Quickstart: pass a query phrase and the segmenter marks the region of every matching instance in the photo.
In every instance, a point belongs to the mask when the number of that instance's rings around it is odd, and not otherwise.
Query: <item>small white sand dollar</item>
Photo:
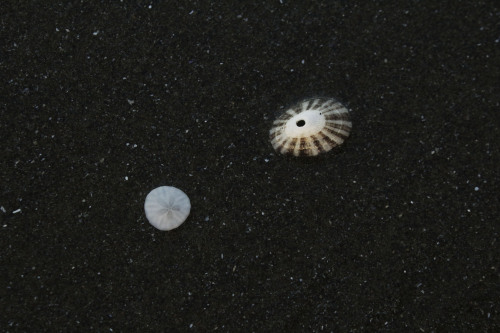
[[[184,192],[177,188],[169,186],[161,186],[151,191],[147,196],[145,200],[144,207],[146,216],[151,225],[160,230],[165,231],[174,229],[180,226],[186,219],[189,215],[191,207],[190,201],[188,197]]]

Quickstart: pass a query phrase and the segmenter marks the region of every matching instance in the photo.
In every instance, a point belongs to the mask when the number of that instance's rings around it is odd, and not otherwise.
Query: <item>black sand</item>
[[[6,332],[130,331],[311,332],[491,332],[499,330],[499,162],[499,10],[494,1],[370,1],[360,6],[346,0],[295,5],[288,1],[262,1],[252,5],[211,4],[207,1],[134,2],[40,1],[4,1],[0,6],[1,45],[0,54],[1,170],[0,214],[1,256],[0,330]],[[315,159],[286,158],[272,151],[267,135],[276,113],[303,97],[334,96],[352,109],[354,128],[351,136],[341,148]],[[191,216],[179,229],[160,233],[146,221],[142,206],[147,192],[160,185],[173,185],[188,193],[192,203]]]

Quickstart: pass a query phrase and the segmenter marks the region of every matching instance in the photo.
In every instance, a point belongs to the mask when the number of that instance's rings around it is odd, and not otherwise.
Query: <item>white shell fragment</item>
[[[182,190],[169,186],[162,186],[151,191],[146,197],[144,205],[145,213],[148,220],[154,227],[162,231],[171,230],[180,226],[186,219],[190,213],[191,205],[188,197]]]
[[[274,121],[272,129],[270,131],[270,140],[275,150],[283,154],[292,154],[295,156],[315,156],[321,153],[330,151],[333,148],[342,144],[349,135],[352,125],[349,119],[349,110],[333,98],[314,98],[304,100],[291,107],[278,118]]]

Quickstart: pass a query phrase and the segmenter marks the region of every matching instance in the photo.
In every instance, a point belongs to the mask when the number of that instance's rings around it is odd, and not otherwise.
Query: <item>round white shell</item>
[[[271,142],[275,150],[283,154],[315,156],[322,152],[326,152],[343,143],[345,139],[349,136],[352,124],[349,118],[349,112],[342,104],[331,98],[314,98],[302,101],[288,109],[287,111],[274,121],[270,134]]]
[[[186,219],[190,213],[191,205],[188,197],[182,190],[169,186],[162,186],[151,191],[147,196],[145,200],[144,207],[146,216],[151,225],[162,231],[171,230],[180,226]]]

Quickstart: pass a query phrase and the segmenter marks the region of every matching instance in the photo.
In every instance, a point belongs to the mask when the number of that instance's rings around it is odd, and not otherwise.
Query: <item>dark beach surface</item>
[[[500,330],[499,225],[500,188],[499,7],[495,1],[423,1],[369,1],[362,5],[347,1],[316,2],[264,1],[245,5],[203,1],[135,1],[85,2],[5,1],[1,3],[0,96],[0,191],[0,330],[4,332],[132,331],[309,332],[492,332]],[[336,97],[352,111],[353,131],[342,147],[317,158],[296,159],[275,153],[267,136],[274,118],[289,105],[309,96]],[[170,232],[159,232],[146,221],[143,207],[146,194],[162,184],[180,188],[191,198],[192,213],[182,226]]]

